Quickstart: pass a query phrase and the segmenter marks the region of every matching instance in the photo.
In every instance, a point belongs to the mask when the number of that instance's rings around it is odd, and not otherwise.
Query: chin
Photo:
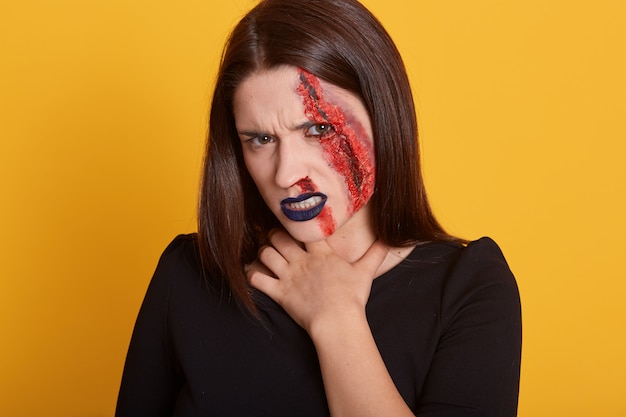
[[[287,232],[296,240],[303,243],[310,243],[326,239],[331,235],[325,235],[318,224],[315,220],[304,222],[294,222],[288,221],[282,223]]]

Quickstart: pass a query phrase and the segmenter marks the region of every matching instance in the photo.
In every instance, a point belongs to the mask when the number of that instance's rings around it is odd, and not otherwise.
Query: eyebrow
[[[271,136],[273,135],[267,132],[261,131],[246,130],[242,130],[237,133],[241,136],[255,137],[264,135]],[[308,120],[293,127],[291,130],[300,130],[308,128],[316,124],[315,122]]]
[[[296,126],[295,125],[294,130],[299,130],[303,129],[308,128],[316,124],[315,122],[308,120]]]
[[[243,130],[245,131],[238,131],[238,134],[241,136],[255,137],[263,135],[268,135],[269,137],[269,134],[260,132]]]

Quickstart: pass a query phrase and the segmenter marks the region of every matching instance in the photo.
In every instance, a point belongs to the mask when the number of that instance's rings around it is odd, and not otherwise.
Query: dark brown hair
[[[255,311],[244,272],[244,265],[255,259],[265,232],[280,225],[260,196],[244,165],[240,142],[235,127],[232,104],[234,93],[243,80],[256,71],[288,65],[300,68],[361,97],[371,118],[376,159],[376,185],[371,201],[374,223],[379,239],[391,246],[405,246],[421,241],[458,240],[444,232],[432,214],[426,195],[420,169],[416,117],[410,86],[402,60],[393,42],[378,20],[363,6],[355,0],[263,0],[244,17],[233,30],[224,50],[214,92],[210,115],[208,140],[199,205],[199,245],[204,268],[211,285],[231,292],[235,299],[250,310]]]

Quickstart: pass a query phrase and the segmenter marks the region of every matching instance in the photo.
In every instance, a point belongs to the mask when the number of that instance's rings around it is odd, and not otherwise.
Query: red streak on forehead
[[[344,177],[352,205],[349,209],[349,214],[356,212],[366,204],[373,194],[375,182],[375,166],[367,141],[367,132],[360,122],[353,117],[347,117],[341,108],[325,100],[321,86],[317,77],[303,70],[299,70],[300,82],[297,90],[303,101],[307,118],[315,123],[330,123],[334,128],[336,133],[332,137],[320,139],[325,158],[337,173]]]

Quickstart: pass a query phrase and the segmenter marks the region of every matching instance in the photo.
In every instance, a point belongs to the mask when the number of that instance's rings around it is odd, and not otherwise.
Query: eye
[[[305,132],[305,136],[319,137],[317,138],[323,139],[328,137],[334,133],[334,129],[332,125],[328,123],[317,123],[307,128]]]
[[[274,138],[272,136],[266,135],[258,135],[249,139],[247,142],[254,146],[260,147],[269,143],[274,142]]]

